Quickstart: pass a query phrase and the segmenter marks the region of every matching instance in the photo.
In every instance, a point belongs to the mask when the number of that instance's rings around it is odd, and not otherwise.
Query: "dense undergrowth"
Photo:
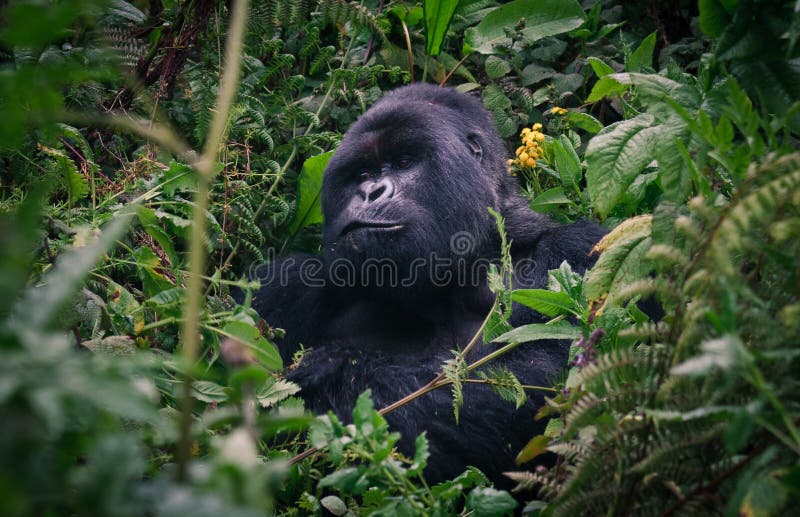
[[[3,5],[0,20],[0,515],[89,515],[438,514],[501,515],[519,508],[540,515],[783,515],[800,499],[800,298],[800,7],[792,1],[714,0],[661,2],[481,0],[455,2],[235,1],[18,0]],[[552,335],[574,335],[573,361],[541,415],[552,420],[520,453],[517,498],[497,489],[476,469],[435,487],[425,483],[426,439],[418,437],[416,457],[405,459],[392,450],[397,439],[365,393],[353,411],[353,425],[305,414],[296,386],[280,378],[284,365],[271,341],[277,332],[230,292],[251,292],[250,268],[290,251],[318,251],[321,218],[318,197],[322,172],[343,131],[385,91],[411,81],[437,82],[481,96],[509,147],[509,169],[535,209],[562,221],[595,217],[613,230],[598,246],[600,261],[583,279],[564,266],[552,272],[549,290],[509,291],[501,274],[492,279],[500,301],[491,324],[496,334],[512,298],[552,318]],[[472,374],[457,351],[441,384],[461,404],[460,385]],[[501,371],[494,380],[502,404],[524,401],[525,387]],[[508,347],[543,336],[541,325],[515,329],[500,339]],[[636,304],[644,298],[657,301],[664,316],[653,322]],[[560,455],[552,469],[531,466],[547,450]],[[288,461],[313,446],[322,451],[297,462]]]

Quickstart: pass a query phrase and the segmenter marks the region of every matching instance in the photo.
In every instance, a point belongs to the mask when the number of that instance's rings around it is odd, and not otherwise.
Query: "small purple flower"
[[[597,352],[593,345],[598,343],[606,333],[602,328],[594,329],[586,340],[582,335],[576,344],[576,345],[583,350],[577,354],[574,360],[573,365],[580,369],[592,364],[596,364],[596,356]]]

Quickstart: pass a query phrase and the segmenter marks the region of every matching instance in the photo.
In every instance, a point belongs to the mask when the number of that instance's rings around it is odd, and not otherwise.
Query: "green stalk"
[[[189,246],[189,274],[186,305],[184,311],[182,331],[183,389],[181,405],[180,436],[177,459],[177,480],[186,481],[187,468],[191,453],[192,439],[191,432],[193,403],[191,370],[197,358],[199,347],[199,329],[203,295],[203,275],[206,264],[205,238],[206,234],[206,215],[211,181],[213,177],[217,154],[224,137],[230,109],[238,87],[241,61],[249,0],[234,0],[224,62],[225,66],[222,77],[216,106],[201,158],[193,164],[198,174],[198,181]]]

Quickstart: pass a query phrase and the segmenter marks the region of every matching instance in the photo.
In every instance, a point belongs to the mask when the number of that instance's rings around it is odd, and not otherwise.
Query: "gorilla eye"
[[[411,160],[407,158],[399,158],[396,162],[395,164],[398,169],[404,169],[408,168],[411,164]]]

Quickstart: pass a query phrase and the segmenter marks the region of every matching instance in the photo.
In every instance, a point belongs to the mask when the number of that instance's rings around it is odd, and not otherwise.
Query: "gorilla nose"
[[[392,197],[394,193],[394,187],[392,182],[387,177],[379,180],[366,182],[362,183],[359,188],[359,192],[363,200],[363,204],[368,205],[377,202],[384,201]]]

